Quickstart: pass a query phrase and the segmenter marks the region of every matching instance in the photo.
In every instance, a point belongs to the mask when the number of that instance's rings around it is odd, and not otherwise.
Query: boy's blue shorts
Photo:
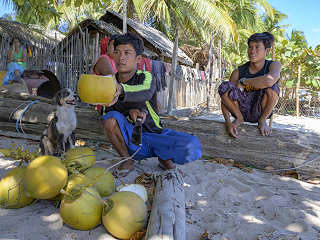
[[[199,140],[196,136],[189,134],[181,132],[176,131],[171,129],[163,129],[162,133],[158,134],[158,133],[143,132],[142,137],[142,145],[141,149],[134,157],[135,160],[139,160],[152,157],[158,157],[163,160],[171,159],[174,163],[179,164],[183,164],[194,161],[198,159],[202,156],[202,149],[201,144]],[[131,142],[131,136],[133,131],[134,125],[127,120],[124,115],[117,111],[111,111],[101,116],[104,122],[109,118],[113,118],[117,120],[120,129],[123,137],[128,149],[129,154],[131,155],[136,152],[139,147]]]

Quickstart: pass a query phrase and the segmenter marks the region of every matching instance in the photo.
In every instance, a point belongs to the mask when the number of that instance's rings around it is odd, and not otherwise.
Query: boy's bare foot
[[[259,121],[258,123],[258,127],[262,136],[269,136],[272,132],[272,131],[271,127],[268,126],[266,122],[267,121]]]
[[[134,168],[134,161],[131,159],[130,159],[126,161],[119,165],[121,166],[113,172],[113,175],[118,178],[127,176]]]
[[[159,163],[159,167],[163,169],[164,170],[168,170],[177,168],[176,167],[176,165],[172,162],[173,161],[169,159],[167,160],[163,160],[159,158],[158,159]]]
[[[226,127],[228,134],[236,138],[237,138],[238,134],[237,127],[239,127],[242,123],[243,125],[243,119],[236,119],[231,123],[226,123]]]

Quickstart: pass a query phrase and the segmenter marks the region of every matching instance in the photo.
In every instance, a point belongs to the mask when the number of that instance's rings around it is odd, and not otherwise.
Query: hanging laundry
[[[137,69],[143,71],[147,71],[151,73],[152,73],[152,68],[151,64],[150,59],[146,58],[142,58],[140,62],[137,65]]]
[[[181,65],[177,65],[176,70],[176,80],[182,80],[183,78],[183,74]]]
[[[156,80],[157,91],[165,90],[165,88],[167,87],[166,78],[165,80],[166,75],[166,71],[164,63],[161,61],[152,60],[152,78]]]

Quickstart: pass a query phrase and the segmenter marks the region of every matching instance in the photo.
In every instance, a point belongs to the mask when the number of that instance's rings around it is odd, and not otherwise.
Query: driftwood
[[[320,160],[314,161],[312,160],[320,155],[320,136],[316,134],[299,132],[297,131],[273,129],[272,135],[267,137],[261,136],[256,126],[248,125],[245,124],[239,127],[239,137],[235,139],[227,135],[225,130],[224,123],[218,121],[194,119],[186,120],[162,119],[162,121],[166,127],[190,133],[198,136],[202,144],[203,149],[203,153],[206,157],[232,159],[236,162],[263,169],[271,165],[275,169],[284,169],[296,167],[300,175],[304,178],[320,177]],[[33,105],[25,113],[22,118],[23,126],[27,133],[41,134],[43,130],[55,111],[55,107],[50,100],[39,97],[28,96],[16,94],[12,94],[0,92],[0,121],[2,130],[11,130],[15,131],[15,120],[19,118],[21,112],[25,105],[21,106],[21,104],[29,103],[32,100],[40,100],[40,102]],[[76,109],[78,123],[76,132],[78,137],[101,140],[107,141],[98,114],[93,108],[83,107]],[[12,112],[12,122],[7,120]]]
[[[156,185],[154,198],[146,235],[146,240],[166,240],[186,240],[185,221],[185,195],[184,190],[183,179],[179,171],[180,170],[170,170],[160,174],[156,174],[155,177]]]
[[[271,166],[275,169],[285,169],[299,167],[297,170],[302,178],[320,178],[320,144],[320,136],[313,133],[305,133],[297,131],[273,129],[271,136],[265,137],[261,136],[257,127],[245,124],[239,127],[238,133],[239,137],[236,139],[227,135],[225,129],[224,122],[194,119],[188,120],[174,120],[170,119],[165,121],[166,127],[195,134],[200,138],[205,155],[208,157],[231,159],[236,162],[263,169],[267,167]]]

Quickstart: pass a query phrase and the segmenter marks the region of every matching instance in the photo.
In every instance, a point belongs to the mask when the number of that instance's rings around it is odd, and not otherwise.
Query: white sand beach
[[[258,170],[247,172],[235,167],[219,164],[209,159],[202,159],[183,166],[179,166],[183,173],[186,204],[186,235],[188,240],[200,240],[202,234],[207,231],[209,235],[207,239],[222,240],[320,240],[320,185],[303,182],[293,178],[283,177]],[[0,239],[38,240],[47,239],[62,239],[105,240],[114,238],[107,233],[102,224],[90,231],[78,231],[70,228],[64,224],[59,214],[59,210],[51,203],[44,199],[34,204],[20,209],[0,209]],[[137,176],[144,172],[149,173],[162,170],[158,167],[157,159],[149,159],[135,163],[135,170],[121,180],[126,183],[132,183]],[[38,149],[38,142],[0,136],[0,148],[10,147],[14,143],[20,146],[24,146],[31,150]],[[2,176],[18,162],[8,158],[0,157],[0,176]],[[99,150],[97,154],[98,165],[106,167],[111,165],[110,161],[98,161],[103,158],[112,159],[112,154]],[[117,180],[117,186],[121,182]]]

